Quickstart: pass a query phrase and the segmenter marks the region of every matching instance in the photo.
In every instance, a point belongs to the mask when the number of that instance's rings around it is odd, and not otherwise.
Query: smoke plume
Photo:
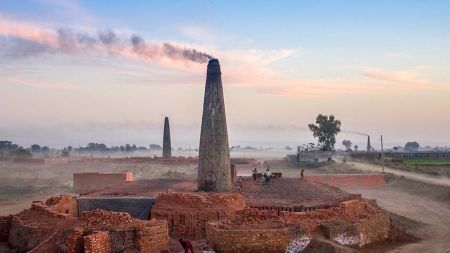
[[[66,28],[60,28],[55,30],[42,28],[31,25],[27,23],[22,23],[4,19],[0,15],[0,53],[4,55],[13,56],[31,56],[43,53],[85,54],[88,53],[104,53],[136,59],[156,60],[166,58],[175,61],[188,61],[200,63],[206,62],[213,57],[196,49],[167,43],[156,43],[144,40],[143,38],[135,34],[130,36],[118,33],[112,30],[100,31],[95,33],[81,32]]]
[[[369,136],[369,134],[364,133],[356,131],[350,130],[341,130],[341,132],[350,134],[354,134],[364,136]]]

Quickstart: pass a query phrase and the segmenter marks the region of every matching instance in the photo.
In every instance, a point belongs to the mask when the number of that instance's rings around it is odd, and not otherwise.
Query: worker
[[[301,172],[301,179],[305,178],[304,177],[304,169],[302,169]]]
[[[271,177],[271,173],[269,167],[269,165],[266,170],[266,173],[267,177],[271,178],[269,177]]]
[[[253,179],[256,183],[257,177],[257,169],[255,166],[255,168],[252,172]]]
[[[191,241],[189,240],[184,239],[180,238],[179,241],[181,245],[185,251],[185,253],[188,253],[190,251],[192,253],[194,253],[193,247]]]

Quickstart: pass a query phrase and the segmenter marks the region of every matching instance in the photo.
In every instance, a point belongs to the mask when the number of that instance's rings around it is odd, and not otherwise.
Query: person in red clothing
[[[185,253],[188,253],[189,251],[189,249],[191,253],[194,253],[193,247],[191,241],[180,238],[179,241],[181,245],[185,251]]]

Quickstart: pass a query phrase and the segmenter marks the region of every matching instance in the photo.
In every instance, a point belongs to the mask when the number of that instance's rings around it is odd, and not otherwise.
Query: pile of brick
[[[281,223],[282,221],[277,212],[273,210],[261,210],[253,208],[246,208],[246,209],[238,211],[234,215],[229,217],[219,223],[224,226],[229,225],[241,226],[242,225],[260,225],[268,223],[272,223],[273,224],[277,223]]]
[[[376,204],[366,200],[351,200],[342,203],[340,206],[326,209],[322,209],[314,211],[304,212],[281,212],[282,219],[288,223],[293,223],[298,225],[309,232],[317,230],[321,224],[333,222],[344,222],[348,223],[357,222],[358,220],[365,219],[383,212]]]
[[[245,201],[241,194],[233,193],[190,193],[168,192],[159,194],[152,208],[152,217],[167,221],[169,226],[169,232],[172,237],[182,237],[196,239],[205,238],[206,234],[206,222],[211,221],[218,221],[232,215],[237,211],[245,208]]]
[[[291,241],[300,236],[299,230],[293,226],[280,224],[281,226],[265,226],[247,227],[243,226],[239,227],[222,226],[219,222],[211,222],[207,224],[207,234],[206,236],[208,244],[212,246],[217,252],[227,253],[238,252],[247,252],[252,253],[267,252],[271,253],[280,252],[284,252]]]
[[[107,231],[94,231],[93,233],[89,235],[84,237],[84,252],[87,253],[109,253],[111,252],[111,248],[109,232]]]
[[[239,210],[245,208],[245,201],[242,195],[237,193],[192,193],[170,192],[165,192],[167,193],[162,193],[157,196],[154,207],[168,207],[172,209],[226,209]]]
[[[124,228],[129,227],[134,225],[133,220],[130,214],[125,212],[111,212],[100,209],[95,209],[97,210],[83,212],[81,215],[81,222],[83,227],[94,228],[100,228],[119,227]]]

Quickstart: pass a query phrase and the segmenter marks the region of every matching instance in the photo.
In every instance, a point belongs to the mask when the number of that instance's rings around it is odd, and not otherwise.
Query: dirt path
[[[450,253],[450,204],[441,202],[437,202],[429,199],[404,192],[401,189],[389,187],[384,188],[372,190],[363,190],[359,189],[347,190],[351,192],[358,192],[364,195],[362,197],[376,199],[379,205],[383,208],[389,211],[406,217],[428,225],[418,228],[413,228],[412,232],[420,236],[424,239],[416,243],[404,245],[389,252],[417,252]]]
[[[430,184],[446,186],[450,186],[450,178],[446,177],[436,177],[410,172],[399,170],[394,169],[385,167],[384,171],[398,176],[402,176],[408,179],[410,179]],[[382,172],[382,166],[372,164],[357,162],[352,162],[352,163],[355,167],[357,169],[368,171]]]

